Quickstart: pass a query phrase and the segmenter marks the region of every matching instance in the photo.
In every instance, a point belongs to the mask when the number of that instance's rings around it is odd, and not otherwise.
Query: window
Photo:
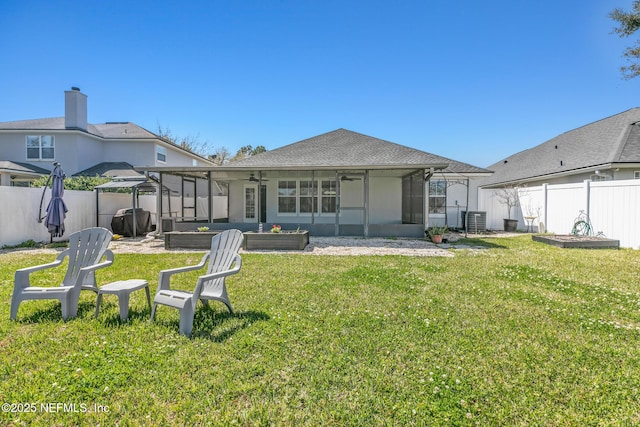
[[[244,202],[245,206],[245,220],[249,221],[251,220],[255,220],[256,216],[256,187],[245,187],[245,198]]]
[[[162,163],[166,163],[166,147],[156,146],[156,151],[157,161]]]
[[[40,136],[27,136],[26,142],[27,150],[27,160],[54,160],[54,136],[46,135],[42,135]]]
[[[431,180],[429,183],[429,214],[445,214],[446,206],[446,180]]]
[[[336,213],[336,197],[337,193],[336,182],[332,180],[322,181],[322,192],[321,196],[322,212],[325,213]]]
[[[297,213],[296,204],[297,188],[296,181],[278,181],[278,213]]]
[[[336,213],[336,184],[334,180],[328,180],[319,182],[310,180],[283,180],[278,182],[278,214],[306,214],[319,213],[320,205],[323,213]]]
[[[317,188],[317,184],[313,181],[300,181],[300,213],[307,213],[318,212]]]
[[[634,171],[634,179],[640,179],[640,171]]]

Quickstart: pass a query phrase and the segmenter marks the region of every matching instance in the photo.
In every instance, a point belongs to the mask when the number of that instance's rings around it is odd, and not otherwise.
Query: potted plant
[[[448,232],[448,229],[446,225],[444,226],[432,226],[432,227],[428,229],[428,234],[432,242],[438,244],[443,242],[444,235]]]
[[[504,231],[508,232],[512,232],[516,231],[518,223],[518,219],[512,219],[511,216],[512,208],[519,206],[519,186],[505,186],[494,194],[497,196],[499,202],[507,207],[508,213],[508,218],[503,219],[503,225]]]

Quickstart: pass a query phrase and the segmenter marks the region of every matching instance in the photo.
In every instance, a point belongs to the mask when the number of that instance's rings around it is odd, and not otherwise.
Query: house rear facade
[[[423,237],[426,226],[446,224],[451,227],[460,227],[462,211],[477,205],[474,181],[491,173],[487,170],[398,144],[344,129],[339,129],[259,154],[239,162],[207,168],[183,168],[167,167],[143,168],[146,172],[158,174],[160,182],[175,194],[186,188],[195,198],[183,192],[179,200],[159,200],[158,212],[174,221],[170,228],[182,231],[195,229],[193,222],[209,223],[212,229],[237,228],[244,230],[258,230],[260,226],[281,225],[283,229],[306,229],[316,236],[376,236]],[[224,218],[213,215],[216,211],[225,213]],[[227,197],[215,200],[213,196],[221,194]],[[221,209],[216,203],[226,203]]]

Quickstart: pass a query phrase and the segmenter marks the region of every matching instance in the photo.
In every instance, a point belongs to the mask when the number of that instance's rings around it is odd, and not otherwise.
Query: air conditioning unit
[[[468,211],[461,211],[461,218],[462,228],[467,230],[467,232],[472,233],[486,232],[486,211]],[[468,227],[465,227],[466,220],[468,220]]]
[[[163,217],[161,218],[162,224],[162,233],[174,231],[175,229],[175,218],[173,217]]]

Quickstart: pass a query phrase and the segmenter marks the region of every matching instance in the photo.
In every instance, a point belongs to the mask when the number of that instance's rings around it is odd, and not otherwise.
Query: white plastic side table
[[[146,295],[149,308],[151,309],[150,294],[148,283],[146,280],[138,279],[129,279],[110,283],[100,287],[99,286],[96,307],[95,316],[98,317],[99,310],[103,295],[108,294],[117,295],[119,302],[119,308],[120,318],[124,321],[128,319],[129,302],[131,293],[137,290],[144,288],[146,292]]]

